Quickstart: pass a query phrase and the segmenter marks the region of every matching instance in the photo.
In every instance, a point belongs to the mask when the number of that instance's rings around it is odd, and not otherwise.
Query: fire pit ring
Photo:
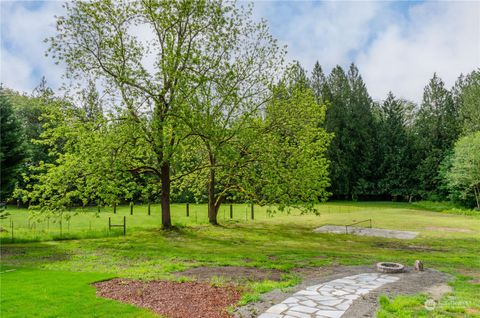
[[[384,273],[399,273],[404,271],[404,265],[398,263],[388,262],[379,262],[381,263],[377,263],[376,266],[377,270]]]

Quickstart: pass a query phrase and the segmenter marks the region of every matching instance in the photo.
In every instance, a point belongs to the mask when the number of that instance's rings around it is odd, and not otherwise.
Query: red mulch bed
[[[182,283],[167,281],[145,281],[117,279],[95,283],[94,285],[97,289],[97,295],[103,297],[113,299],[149,309],[157,313],[170,318],[228,318],[232,316],[227,312],[227,307],[234,305],[239,301],[241,295],[235,286],[231,285],[219,287],[214,287],[207,283],[193,282],[186,282]]]

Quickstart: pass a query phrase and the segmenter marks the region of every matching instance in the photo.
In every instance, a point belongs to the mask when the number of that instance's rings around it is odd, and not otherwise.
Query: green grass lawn
[[[319,206],[321,216],[301,215],[296,211],[268,216],[265,208],[255,207],[255,221],[250,220],[250,209],[245,205],[234,205],[234,220],[229,219],[228,204],[220,209],[219,218],[221,226],[214,227],[207,224],[206,205],[190,205],[190,217],[185,217],[185,205],[173,205],[172,218],[177,230],[165,232],[159,229],[160,217],[158,206],[152,206],[152,215],[148,217],[146,206],[135,207],[134,215],[130,217],[128,207],[118,208],[117,215],[103,210],[97,217],[93,210],[72,217],[68,233],[63,224],[62,238],[75,237],[82,239],[50,240],[59,237],[56,227],[40,230],[42,223],[37,224],[36,235],[28,228],[27,211],[9,208],[14,224],[18,224],[15,244],[9,243],[8,232],[2,234],[1,312],[1,317],[61,317],[78,306],[74,314],[80,317],[115,317],[148,316],[148,312],[120,303],[96,298],[90,283],[115,276],[145,279],[174,279],[173,272],[199,266],[237,265],[279,269],[285,271],[284,282],[250,282],[242,299],[243,303],[258,299],[260,293],[297,284],[299,279],[289,273],[294,267],[372,264],[379,261],[395,261],[410,265],[417,259],[424,260],[425,266],[453,274],[453,293],[444,296],[434,312],[424,312],[422,295],[383,301],[379,317],[480,317],[480,284],[480,217],[466,216],[418,210],[409,204],[376,202],[361,202],[357,203],[335,202]],[[326,224],[345,224],[369,218],[373,219],[373,227],[419,231],[419,237],[410,241],[369,237],[313,233],[311,229]],[[127,237],[105,231],[109,216],[119,220],[127,215]],[[8,229],[9,219],[2,220],[2,228]],[[34,315],[31,310],[35,306],[39,308]],[[4,269],[17,269],[7,273]],[[20,224],[26,224],[22,231]]]
[[[9,271],[8,267],[4,267],[1,274],[2,287],[0,291],[1,303],[1,317],[128,317],[157,317],[146,310],[142,310],[130,305],[96,297],[94,287],[90,286],[91,282],[112,278],[112,275],[95,273],[84,273],[65,271],[60,271],[26,268],[17,268],[13,271]]]

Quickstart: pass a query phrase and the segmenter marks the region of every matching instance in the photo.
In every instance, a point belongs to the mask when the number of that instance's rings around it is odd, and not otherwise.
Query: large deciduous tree
[[[475,201],[477,208],[480,209],[480,131],[476,132],[461,138],[455,143],[454,152],[451,158],[451,166],[446,176],[451,192],[458,192],[463,200],[473,197]]]
[[[480,70],[476,70],[465,76],[460,76],[453,89],[454,101],[458,110],[462,133],[464,135],[470,134],[477,131],[480,131]]]
[[[216,225],[218,209],[226,199],[241,199],[262,204],[276,203],[282,206],[293,205],[299,206],[303,203],[313,204],[319,200],[325,200],[329,194],[326,190],[329,184],[325,151],[332,137],[322,128],[325,115],[325,105],[317,105],[300,66],[295,63],[288,71],[284,80],[272,88],[266,86],[260,91],[258,85],[254,92],[246,91],[253,98],[245,98],[243,93],[237,103],[248,103],[228,106],[221,112],[212,104],[203,118],[204,122],[196,125],[199,129],[198,134],[197,145],[190,148],[193,157],[197,154],[199,158],[208,167],[206,175],[202,170],[185,180],[189,186],[195,185],[199,196],[203,196],[206,183],[209,206],[209,221]]]
[[[33,162],[24,173],[24,184],[16,193],[24,202],[28,202],[32,208],[37,207],[49,212],[61,212],[73,206],[83,205],[94,203],[101,205],[115,202],[119,198],[126,197],[121,195],[122,190],[130,188],[126,178],[120,177],[121,169],[111,169],[121,162],[115,159],[116,154],[114,146],[126,147],[112,138],[120,135],[114,123],[109,122],[102,112],[99,104],[95,102],[95,94],[91,88],[80,101],[83,107],[76,106],[71,102],[56,97],[45,100],[43,110],[38,120],[42,123],[40,136],[33,140],[34,144],[48,149],[48,160],[44,161]],[[130,136],[135,133],[130,131]]]
[[[252,152],[258,154],[257,163],[251,167],[250,172],[246,180],[253,179],[257,182],[250,182],[251,192],[256,194],[258,202],[278,204],[282,207],[295,205],[311,210],[314,203],[325,200],[332,194],[327,190],[330,185],[330,181],[328,169],[327,149],[332,139],[333,135],[327,132],[323,126],[325,121],[326,105],[318,104],[312,91],[304,80],[298,81],[298,71],[294,67],[287,76],[286,80],[275,86],[273,99],[268,103],[262,125],[265,132],[257,135],[255,144]]]
[[[192,146],[184,157],[199,155],[197,167],[193,167],[198,173],[194,176],[195,182],[190,177],[187,182],[193,182],[198,184],[201,179],[206,185],[208,195],[208,214],[210,223],[217,224],[217,214],[220,206],[230,192],[239,190],[238,179],[248,162],[252,162],[252,158],[246,158],[245,152],[252,140],[246,137],[255,129],[255,121],[264,110],[267,102],[271,97],[271,86],[282,71],[284,51],[276,43],[270,34],[265,22],[255,23],[250,17],[250,9],[238,15],[236,35],[230,39],[230,47],[224,46],[224,54],[215,67],[204,74],[204,80],[199,82],[194,93],[189,100],[190,108],[189,116],[182,119],[189,129],[189,141]],[[198,175],[206,174],[207,180]]]
[[[66,63],[68,67],[67,75],[73,79],[87,78],[102,83],[104,92],[114,97],[118,118],[123,117],[141,133],[143,151],[134,155],[134,160],[129,161],[129,170],[138,173],[148,173],[157,177],[161,186],[162,226],[166,228],[171,227],[170,206],[170,189],[172,178],[181,177],[185,171],[179,171],[184,165],[179,161],[183,142],[196,133],[185,119],[198,114],[225,99],[228,103],[237,90],[244,90],[247,85],[260,85],[249,73],[268,63],[264,60],[262,64],[248,58],[262,56],[267,59],[271,57],[267,52],[273,45],[263,22],[254,26],[249,19],[250,11],[229,2],[193,0],[175,1],[156,1],[152,0],[130,1],[97,0],[88,2],[76,1],[66,4],[66,15],[57,20],[57,35],[50,39],[50,54],[58,60]],[[236,53],[245,54],[247,64],[239,67],[236,63]],[[197,100],[203,105],[200,112],[192,108],[192,102]],[[209,89],[215,90],[214,94],[207,93],[208,98],[204,98],[199,93]],[[215,80],[229,79],[224,88]],[[219,71],[226,71],[223,78],[219,78]],[[250,46],[243,46],[242,40],[249,41]],[[236,86],[232,83],[239,78],[242,80]],[[273,58],[269,63],[276,63],[277,59]]]

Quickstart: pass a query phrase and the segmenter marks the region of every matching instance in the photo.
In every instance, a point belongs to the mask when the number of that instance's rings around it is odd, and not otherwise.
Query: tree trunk
[[[167,229],[171,227],[170,203],[170,167],[169,163],[163,163],[161,170],[161,186],[162,190],[161,195],[162,222],[163,229]]]
[[[209,222],[213,225],[218,225],[217,218],[217,211],[218,211],[216,202],[215,191],[215,170],[214,168],[210,168],[209,174],[208,189],[208,214]]]

